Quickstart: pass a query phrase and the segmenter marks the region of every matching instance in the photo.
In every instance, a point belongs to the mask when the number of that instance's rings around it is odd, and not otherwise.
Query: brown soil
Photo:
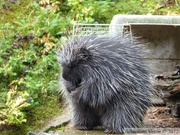
[[[149,110],[145,118],[145,125],[148,125],[145,127],[158,128],[180,128],[180,118],[172,116],[170,113],[170,109],[169,109],[165,107],[154,107],[150,109]]]

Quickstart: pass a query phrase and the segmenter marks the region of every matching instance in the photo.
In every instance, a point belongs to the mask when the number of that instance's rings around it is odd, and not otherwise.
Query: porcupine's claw
[[[115,134],[116,132],[111,129],[106,129],[104,132],[104,133],[109,134]]]

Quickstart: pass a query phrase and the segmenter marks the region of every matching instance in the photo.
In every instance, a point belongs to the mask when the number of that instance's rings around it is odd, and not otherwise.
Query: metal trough
[[[152,63],[155,69],[154,73],[156,74],[158,73],[171,71],[175,70],[176,65],[180,63],[180,16],[161,16],[155,15],[157,16],[151,15],[115,15],[112,20],[110,25],[114,26],[120,24],[118,25],[123,25],[124,27],[121,32],[122,33],[126,30],[130,31],[133,37],[139,37],[143,41],[148,42],[147,47],[149,51],[150,49],[150,55],[146,58],[145,59]],[[114,29],[110,29],[111,34],[115,34],[114,35],[118,34],[119,36],[119,29],[113,28]]]

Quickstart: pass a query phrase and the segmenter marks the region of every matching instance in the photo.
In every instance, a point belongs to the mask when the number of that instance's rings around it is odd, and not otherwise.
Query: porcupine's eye
[[[86,60],[89,56],[90,54],[88,53],[90,52],[83,48],[80,49],[80,54],[81,60]]]

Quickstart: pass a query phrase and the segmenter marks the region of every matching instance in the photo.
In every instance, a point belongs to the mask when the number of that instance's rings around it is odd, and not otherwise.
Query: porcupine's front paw
[[[91,127],[83,125],[76,125],[73,127],[79,130],[92,130],[94,128],[92,127]]]
[[[104,131],[104,133],[109,134],[116,134],[115,130],[114,132],[113,129],[109,128],[108,128]]]

